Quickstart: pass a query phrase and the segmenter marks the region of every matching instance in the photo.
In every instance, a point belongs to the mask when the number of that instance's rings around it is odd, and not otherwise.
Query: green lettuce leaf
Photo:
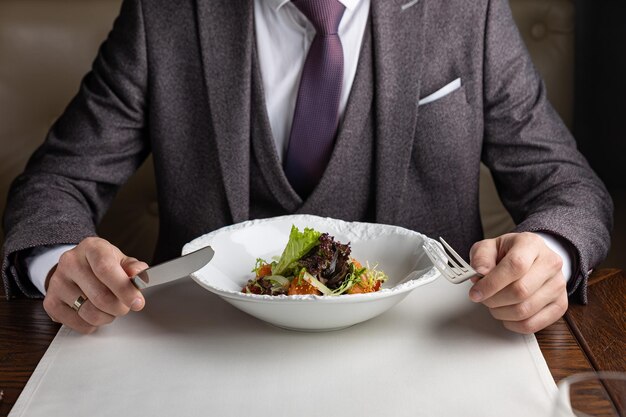
[[[310,228],[305,228],[302,233],[294,224],[292,227],[288,242],[278,262],[272,266],[272,275],[281,275],[285,276],[292,275],[285,273],[296,267],[295,263],[312,249],[319,244],[319,238],[321,233]]]

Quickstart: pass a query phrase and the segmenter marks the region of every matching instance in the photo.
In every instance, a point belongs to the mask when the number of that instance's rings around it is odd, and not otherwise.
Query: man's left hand
[[[524,232],[506,234],[496,238],[483,240],[474,244],[470,252],[470,263],[477,271],[485,276],[479,280],[475,279],[469,294],[472,301],[481,302],[487,307],[494,318],[501,320],[506,328],[519,333],[528,334],[536,332],[557,321],[567,311],[568,305],[566,281],[561,271],[563,262],[560,256],[551,250],[540,236],[533,233]]]

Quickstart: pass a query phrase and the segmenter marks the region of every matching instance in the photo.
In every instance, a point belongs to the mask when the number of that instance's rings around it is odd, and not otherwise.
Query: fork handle
[[[477,277],[480,279],[484,277],[484,275],[477,272],[474,275],[466,274],[460,276],[456,276],[452,277],[445,273],[441,274],[450,282],[454,284],[459,284],[471,279]]]

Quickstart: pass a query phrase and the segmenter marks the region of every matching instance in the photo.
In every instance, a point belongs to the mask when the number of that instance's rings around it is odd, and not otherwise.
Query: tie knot
[[[301,11],[314,26],[318,34],[323,35],[329,35],[336,34],[342,17],[345,10],[345,6],[337,0],[292,0],[293,4]]]

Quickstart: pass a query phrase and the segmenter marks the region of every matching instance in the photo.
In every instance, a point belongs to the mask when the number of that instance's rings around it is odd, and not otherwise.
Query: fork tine
[[[457,258],[455,259],[456,263],[460,266],[458,267],[466,271],[471,267],[468,263],[464,261],[462,257],[448,244],[447,243],[442,237],[439,237],[439,239],[442,244],[446,249],[453,256],[448,257],[452,259]]]
[[[428,257],[438,270],[448,278],[454,279],[461,274],[452,267],[448,262],[449,257],[443,253],[439,247],[430,241],[426,241],[423,245],[424,250]]]
[[[431,243],[432,248],[439,256],[439,257],[455,274],[460,275],[465,271],[461,264],[449,254],[439,246],[432,242]]]
[[[444,239],[440,237],[440,241],[443,248],[435,240],[426,240],[422,246],[425,252],[428,257],[443,276],[451,282],[457,284],[464,282],[475,277],[481,278],[483,275],[478,273],[458,255],[458,253],[451,248]]]
[[[437,254],[435,254],[429,241],[425,241],[422,246],[427,256],[436,268],[441,272],[447,274],[446,268],[447,266],[439,257]]]

